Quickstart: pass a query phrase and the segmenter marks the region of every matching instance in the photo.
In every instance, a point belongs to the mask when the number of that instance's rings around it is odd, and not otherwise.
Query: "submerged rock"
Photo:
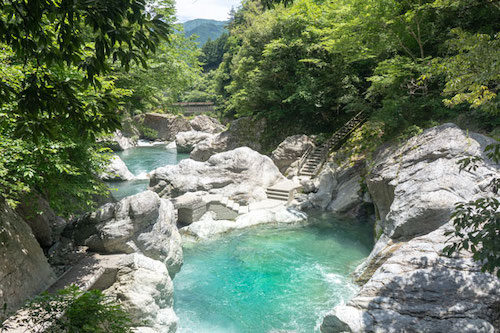
[[[295,224],[305,222],[307,218],[306,214],[298,210],[287,208],[282,206],[272,209],[266,209],[256,210],[240,216],[235,221],[221,220],[215,220],[213,216],[209,213],[203,217],[200,221],[195,222],[179,230],[184,239],[189,239],[196,240],[209,238],[238,229],[243,229],[264,224]]]
[[[44,290],[55,281],[55,276],[47,261],[41,248],[27,223],[0,198],[0,303],[3,308],[5,303],[7,313],[0,311],[0,322],[4,319],[4,315],[16,310],[23,304],[26,299]]]
[[[292,164],[300,159],[307,149],[314,146],[313,142],[308,136],[304,135],[295,135],[287,137],[283,142],[281,142],[278,146],[271,154],[271,158],[276,165],[283,174],[287,175],[287,170]]]
[[[189,159],[182,160],[179,164],[157,168],[150,173],[150,187],[162,196],[166,195],[174,197],[190,192],[202,191],[223,195],[242,202],[250,202],[265,199],[265,188],[284,178],[269,157],[260,154],[247,147],[242,147],[230,151],[214,155],[206,162],[200,162]]]
[[[165,199],[160,199],[156,192],[146,191],[136,195],[127,197],[116,203],[109,203],[103,206],[93,213],[80,218],[72,228],[73,238],[77,244],[88,246],[90,250],[102,253],[140,253],[166,264],[172,277],[179,271],[182,264],[182,253],[181,240],[176,225],[174,208],[171,202]]]
[[[193,150],[195,145],[201,141],[208,139],[213,137],[213,134],[197,131],[190,131],[186,132],[180,132],[176,135],[175,140],[177,152],[182,153],[189,153]]]
[[[109,164],[107,166],[105,171],[99,176],[101,180],[108,181],[122,181],[133,180],[134,176],[129,170],[126,165],[120,157],[115,154],[111,159]]]
[[[333,312],[326,316],[321,327],[323,333],[340,332],[494,332],[498,327],[498,311],[500,303],[500,280],[493,275],[481,272],[479,264],[472,259],[472,254],[465,251],[452,257],[443,256],[442,250],[449,239],[443,233],[453,228],[450,215],[456,203],[490,195],[486,187],[493,177],[500,177],[499,168],[486,158],[484,149],[492,140],[481,135],[464,131],[451,123],[428,129],[422,134],[411,139],[401,147],[385,149],[378,154],[368,180],[368,187],[378,211],[377,231],[380,236],[370,256],[356,271],[357,281],[364,284],[358,294],[345,305],[336,307]],[[458,161],[467,156],[477,156],[484,159],[475,170],[460,172]]]

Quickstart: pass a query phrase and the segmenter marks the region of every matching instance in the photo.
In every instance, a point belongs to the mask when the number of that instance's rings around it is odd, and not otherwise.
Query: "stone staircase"
[[[294,193],[301,185],[297,184],[290,180],[282,180],[270,187],[266,188],[267,199],[279,201],[283,201],[288,204],[293,197]]]
[[[249,206],[244,206],[240,205],[227,197],[221,197],[220,201],[219,199],[220,204],[231,210],[232,210],[239,215],[248,213],[249,211]]]
[[[351,133],[363,124],[366,119],[364,112],[359,112],[358,114],[349,120],[346,124],[333,134],[331,138],[324,143],[314,148],[309,148],[302,157],[299,162],[299,169],[298,176],[307,176],[311,178],[315,177],[318,174],[329,155],[330,151],[337,148]]]

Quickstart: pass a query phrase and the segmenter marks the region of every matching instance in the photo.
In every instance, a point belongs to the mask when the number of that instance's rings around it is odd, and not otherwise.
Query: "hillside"
[[[218,38],[225,30],[224,26],[228,22],[224,21],[219,21],[207,19],[195,19],[183,23],[185,34],[187,36],[195,35],[199,36],[197,40],[199,43],[199,47],[201,47],[206,43],[209,38],[213,40]]]

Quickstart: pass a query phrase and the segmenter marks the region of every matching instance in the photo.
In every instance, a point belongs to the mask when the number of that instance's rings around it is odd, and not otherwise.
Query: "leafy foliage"
[[[93,333],[121,333],[132,332],[131,328],[132,322],[128,314],[123,311],[119,305],[106,296],[100,290],[92,290],[85,292],[80,291],[77,286],[72,286],[52,294],[45,293],[38,296],[28,303],[27,310],[27,315],[24,322],[25,326],[29,332],[70,332]]]
[[[450,245],[444,247],[444,252],[450,255],[465,250],[472,252],[474,260],[481,262],[483,272],[496,273],[500,279],[500,242],[498,241],[500,234],[500,203],[498,196],[500,189],[500,178],[494,178],[489,185],[492,195],[488,197],[483,197],[473,201],[458,203],[452,215],[454,230],[446,233],[447,236],[454,237]],[[465,158],[460,161],[460,169],[469,171],[477,169],[477,163],[483,159],[477,157]],[[487,157],[496,163],[500,163],[500,144],[493,144],[486,147]]]

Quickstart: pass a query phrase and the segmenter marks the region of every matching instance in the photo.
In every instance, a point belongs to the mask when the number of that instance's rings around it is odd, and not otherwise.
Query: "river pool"
[[[166,145],[156,145],[154,146],[133,148],[116,153],[125,163],[132,174],[140,179],[130,181],[114,182],[109,182],[112,194],[115,199],[119,200],[125,197],[145,191],[149,183],[149,179],[145,178],[145,174],[159,167],[177,164],[181,159],[189,158],[189,154],[179,154],[174,150],[166,149]]]
[[[299,332],[319,332],[322,316],[336,305],[347,301],[358,289],[351,281],[350,275],[358,264],[368,255],[373,245],[372,225],[358,221],[338,220],[324,214],[310,217],[311,224],[305,227],[261,227],[228,235],[214,240],[184,245],[184,265],[174,279],[175,311],[180,319],[178,333],[234,333]]]

